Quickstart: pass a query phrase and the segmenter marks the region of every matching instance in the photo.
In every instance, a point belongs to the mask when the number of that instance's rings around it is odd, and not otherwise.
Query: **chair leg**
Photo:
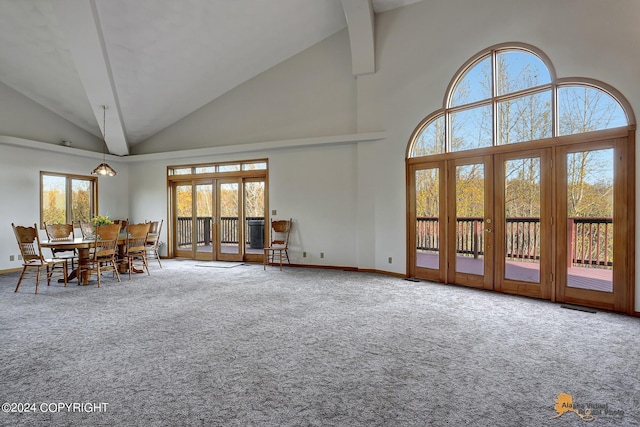
[[[24,266],[20,276],[19,280],[15,289],[14,292],[17,292],[23,278],[27,268],[28,267]]]
[[[114,272],[118,282],[121,282],[121,279],[118,271],[118,267],[116,263],[112,263],[113,269]]]
[[[41,267],[38,267],[37,270],[36,277],[36,281],[35,294],[38,294],[38,291],[40,279],[40,275]]]
[[[147,258],[145,254],[143,254],[142,257],[142,259],[144,267],[147,271],[148,276],[150,276],[149,268],[148,266],[148,262]]]
[[[68,282],[67,277],[68,277],[67,273],[68,267],[68,261],[65,260],[64,265],[63,263],[64,269],[63,275],[64,281],[64,287],[67,287]],[[72,263],[73,265],[73,260]]]

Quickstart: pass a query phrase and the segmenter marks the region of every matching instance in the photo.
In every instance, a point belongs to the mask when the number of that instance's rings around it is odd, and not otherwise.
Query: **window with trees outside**
[[[53,224],[64,223],[68,224],[81,221],[89,221],[95,214],[97,210],[97,177],[73,175],[50,172],[40,172],[40,195],[41,205],[40,226],[44,227],[44,222]]]
[[[605,83],[588,78],[568,77],[558,78],[551,62],[538,48],[523,44],[501,44],[479,52],[457,71],[444,96],[443,107],[424,118],[413,131],[407,148],[408,200],[408,272],[411,276],[623,311],[630,311],[633,270],[625,261],[635,250],[623,230],[633,230],[635,202],[634,190],[635,120],[631,107],[622,94]]]

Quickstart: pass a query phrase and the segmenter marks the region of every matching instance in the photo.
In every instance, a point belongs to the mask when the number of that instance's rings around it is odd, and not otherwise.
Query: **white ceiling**
[[[112,154],[128,155],[129,146],[150,137],[240,84],[309,47],[347,26],[343,3],[380,13],[421,0],[370,0],[341,0],[0,0],[0,81],[92,134],[101,137],[103,110],[99,107],[106,104],[107,144]]]

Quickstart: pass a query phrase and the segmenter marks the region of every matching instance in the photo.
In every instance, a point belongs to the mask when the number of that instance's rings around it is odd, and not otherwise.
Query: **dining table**
[[[92,238],[76,237],[76,238],[65,240],[44,240],[40,242],[41,247],[46,248],[64,250],[77,250],[78,254],[78,268],[72,270],[67,278],[67,282],[76,278],[80,267],[86,265],[90,256],[90,248],[95,244],[95,240]],[[127,240],[127,232],[121,232],[118,237],[118,247],[119,259],[123,258],[125,247]],[[79,284],[88,285],[89,279],[89,273],[85,270],[82,278],[78,278]],[[119,273],[126,273],[129,267],[123,263],[119,263]],[[144,271],[132,268],[132,272],[141,273]]]

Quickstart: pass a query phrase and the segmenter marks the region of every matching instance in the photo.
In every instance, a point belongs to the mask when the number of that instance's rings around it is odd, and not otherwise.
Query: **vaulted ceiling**
[[[102,105],[106,105],[107,147],[115,155],[128,155],[130,145],[144,140],[214,100],[231,89],[348,26],[352,52],[353,71],[355,75],[375,71],[373,21],[376,14],[421,0],[81,0],[0,0],[0,81],[90,133],[102,138],[103,112]]]

